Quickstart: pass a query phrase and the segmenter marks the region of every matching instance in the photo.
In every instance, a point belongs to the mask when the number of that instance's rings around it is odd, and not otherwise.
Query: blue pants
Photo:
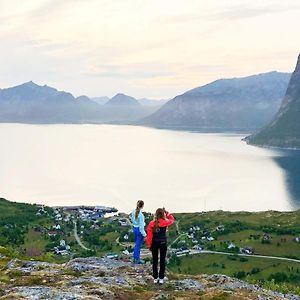
[[[139,261],[140,259],[140,253],[141,247],[144,241],[144,238],[140,231],[138,227],[133,227],[134,237],[135,243],[134,252],[133,256],[134,260]]]

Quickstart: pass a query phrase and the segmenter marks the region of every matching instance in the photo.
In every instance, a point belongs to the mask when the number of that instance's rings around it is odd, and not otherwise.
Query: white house
[[[119,220],[119,224],[122,228],[123,227],[129,226],[127,219],[121,219]]]
[[[188,238],[193,239],[194,239],[194,235],[195,234],[191,233],[189,235],[188,233]]]
[[[57,230],[60,230],[61,228],[60,224],[55,224],[57,225],[53,225],[53,228]]]
[[[202,247],[198,244],[196,245],[195,245],[191,248],[194,250],[202,251]]]
[[[225,226],[224,225],[220,225],[216,227],[216,230],[220,232],[225,230]]]
[[[230,243],[227,248],[227,249],[231,250],[229,249],[232,249],[236,248],[236,245],[233,243]]]

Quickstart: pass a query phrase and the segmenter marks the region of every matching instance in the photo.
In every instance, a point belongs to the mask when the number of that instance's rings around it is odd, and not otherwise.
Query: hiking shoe
[[[159,279],[158,282],[159,284],[163,284],[164,283],[164,279]]]
[[[137,264],[145,264],[145,261],[140,259],[141,260],[134,260],[134,263]]]
[[[153,280],[153,283],[156,284],[159,282],[159,279],[157,278]]]

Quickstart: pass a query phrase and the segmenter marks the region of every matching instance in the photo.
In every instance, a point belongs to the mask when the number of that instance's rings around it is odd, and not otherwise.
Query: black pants
[[[159,276],[160,279],[163,279],[165,275],[166,256],[167,250],[167,242],[165,241],[153,241],[152,243],[151,252],[152,250],[153,266],[153,276],[156,280]],[[160,266],[159,275],[158,272],[158,255],[160,251]]]

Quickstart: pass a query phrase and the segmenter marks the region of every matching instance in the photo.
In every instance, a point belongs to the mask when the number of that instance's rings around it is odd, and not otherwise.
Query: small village
[[[75,245],[80,247],[84,250],[98,249],[96,244],[94,245],[89,242],[94,233],[99,233],[98,239],[102,239],[101,232],[105,233],[103,239],[109,232],[113,232],[115,237],[111,242],[111,246],[106,248],[109,251],[100,251],[103,257],[114,259],[130,259],[133,251],[134,242],[131,224],[127,214],[119,213],[116,208],[100,206],[75,206],[67,207],[54,207],[52,217],[53,225],[45,229],[49,238],[53,240],[52,252],[56,255],[61,256],[72,256],[74,245],[66,236],[75,235],[76,241]],[[210,252],[222,252],[234,255],[253,255],[257,254],[254,247],[246,243],[237,245],[237,241],[231,240],[222,243],[222,249],[216,247],[216,243],[221,236],[228,231],[225,225],[221,224],[209,229],[204,227],[200,224],[191,226],[181,232],[177,223],[177,228],[170,228],[169,239],[169,257],[174,256],[179,257]],[[272,237],[269,233],[264,233],[259,235],[255,234],[249,236],[247,240],[252,241],[258,240],[263,244],[272,244]],[[145,244],[141,255],[146,259],[152,256]],[[39,215],[47,213],[41,205],[37,213]],[[300,237],[294,237],[294,242],[300,244]],[[153,217],[149,213],[148,220]],[[102,245],[99,244],[99,250]]]
[[[282,213],[273,211],[257,213],[240,212],[234,213],[219,211],[186,213],[174,213],[175,223],[168,228],[168,244],[167,267],[170,272],[181,274],[224,274],[248,281],[260,281],[267,278],[268,282],[286,282],[293,285],[299,280],[300,268],[300,241],[299,212]],[[115,208],[97,206],[89,207],[85,206],[71,207],[49,207],[41,205],[24,205],[19,208],[19,204],[3,200],[3,206],[9,207],[11,212],[11,218],[4,221],[2,229],[3,235],[10,239],[10,247],[2,248],[2,260],[17,255],[22,259],[42,261],[52,263],[63,264],[71,260],[88,258],[92,257],[107,260],[111,263],[132,263],[132,255],[134,244],[132,225],[128,214],[118,212]],[[151,265],[151,253],[144,242],[141,255],[146,265]],[[11,223],[12,219],[16,222],[30,222],[24,224],[21,231]],[[146,225],[153,219],[153,214],[144,212]],[[14,212],[18,208],[20,212],[16,218]]]

